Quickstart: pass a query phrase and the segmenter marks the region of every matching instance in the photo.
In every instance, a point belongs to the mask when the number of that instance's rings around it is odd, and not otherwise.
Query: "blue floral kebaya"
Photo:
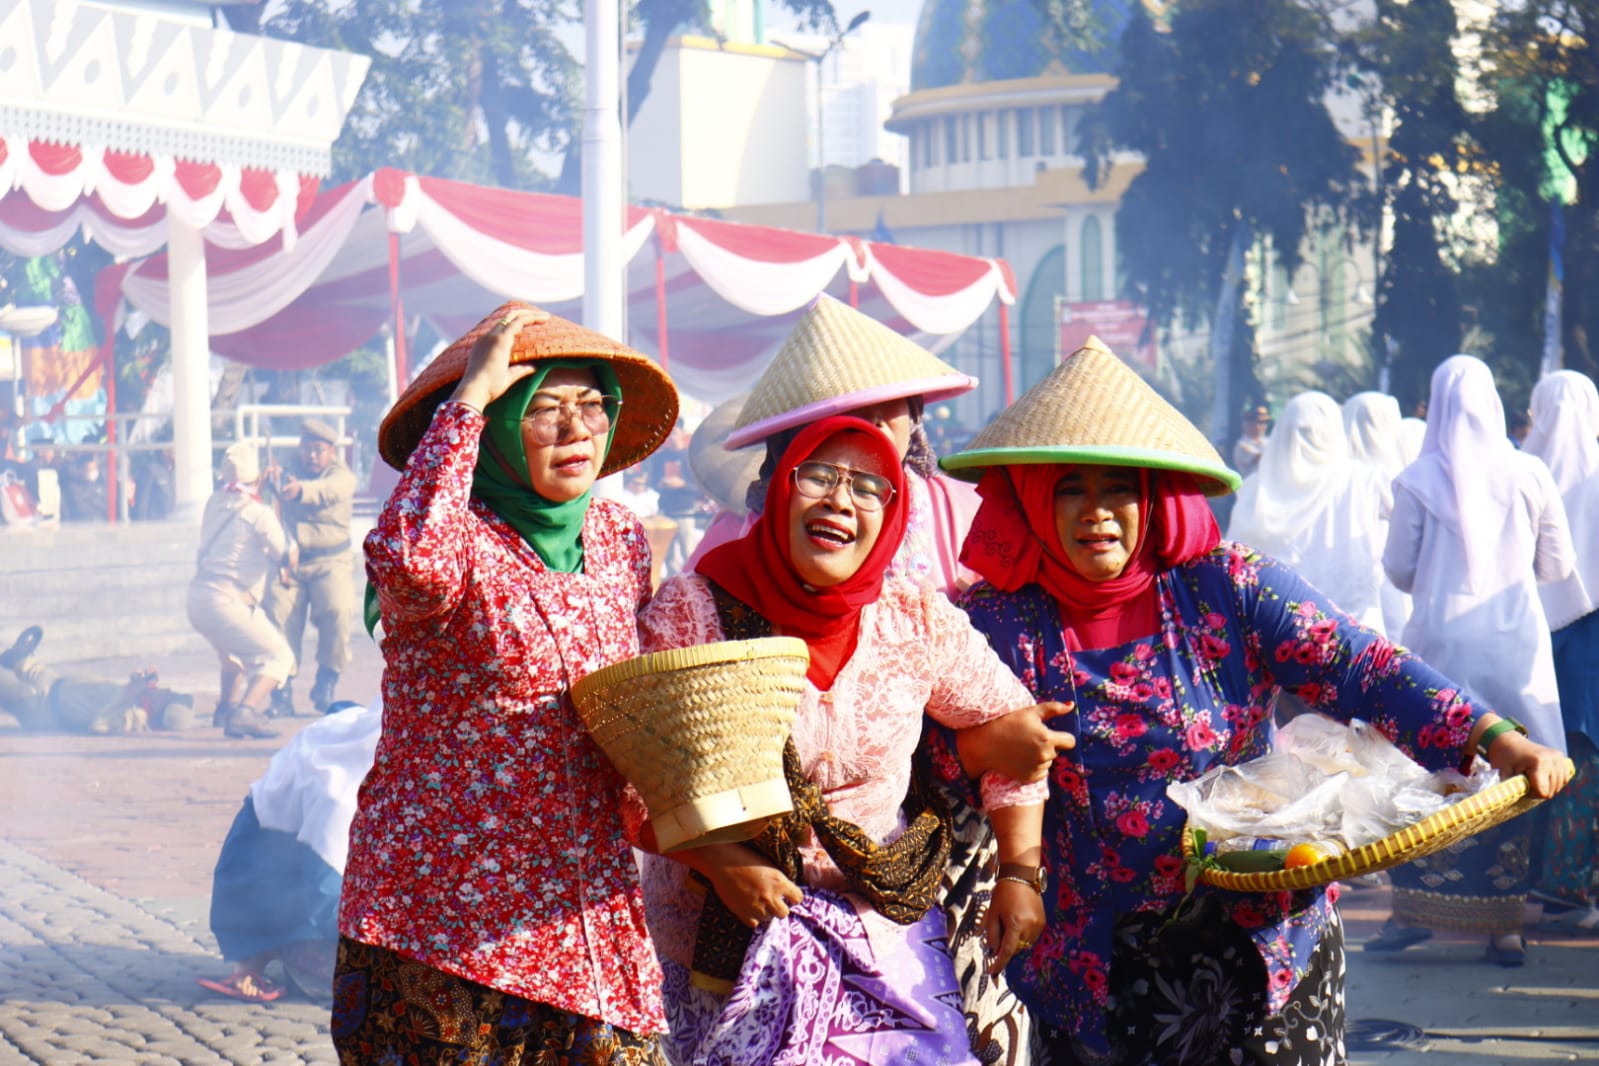
[[[1179,839],[1186,812],[1165,795],[1168,782],[1195,778],[1215,764],[1241,762],[1265,753],[1270,747],[1272,709],[1279,691],[1293,692],[1313,708],[1339,719],[1365,718],[1424,766],[1442,768],[1456,763],[1478,711],[1456,687],[1407,652],[1350,620],[1291,571],[1241,545],[1223,542],[1211,552],[1157,575],[1158,630],[1114,647],[1069,651],[1056,598],[1036,583],[1006,593],[982,583],[962,597],[972,620],[1038,700],[1073,701],[1077,710],[1047,724],[1078,735],[1077,747],[1058,756],[1051,773],[1044,840],[1051,881],[1045,902],[1049,925],[1035,947],[1012,964],[1008,976],[1040,1021],[1066,1029],[1085,1046],[1102,1048],[1113,932],[1119,917],[1136,912],[1168,912],[1185,894]],[[1220,915],[1248,933],[1266,968],[1268,1010],[1279,1011],[1302,976],[1330,919],[1337,889],[1245,895],[1198,886],[1196,895],[1214,897]],[[953,775],[953,759],[935,758],[935,764]]]

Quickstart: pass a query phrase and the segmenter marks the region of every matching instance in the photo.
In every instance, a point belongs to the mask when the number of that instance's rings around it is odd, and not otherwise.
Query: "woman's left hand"
[[[1018,782],[1031,783],[1045,779],[1058,753],[1074,748],[1076,740],[1072,733],[1049,728],[1045,722],[1070,712],[1074,704],[1047,701],[1037,705],[1017,709],[982,724],[957,730],[955,736],[957,756],[968,775],[975,778],[988,771],[995,771]]]
[[[1503,780],[1523,773],[1527,776],[1531,795],[1544,798],[1552,797],[1570,782],[1572,775],[1572,763],[1567,757],[1556,750],[1537,743],[1519,733],[1507,732],[1494,740],[1489,749],[1489,761]]]
[[[1031,948],[1046,926],[1042,898],[1034,888],[1016,881],[1002,880],[997,882],[992,894],[985,921],[985,938],[991,961],[988,968],[989,974],[996,974],[1003,970],[1017,953]]]

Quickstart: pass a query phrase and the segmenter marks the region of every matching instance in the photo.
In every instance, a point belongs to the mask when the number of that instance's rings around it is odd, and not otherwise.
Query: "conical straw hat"
[[[919,396],[932,403],[974,389],[978,380],[953,368],[907,338],[840,301],[823,295],[808,309],[757,382],[724,446],[735,450],[794,427],[873,404]]]
[[[678,392],[666,373],[646,356],[617,341],[553,314],[545,323],[524,326],[515,339],[509,361],[514,365],[556,358],[590,358],[607,363],[616,376],[622,393],[622,405],[611,432],[610,445],[601,476],[611,474],[641,461],[657,449],[677,423]],[[379,453],[393,468],[404,471],[407,460],[428,427],[438,405],[447,399],[463,376],[474,343],[514,309],[531,306],[519,301],[509,301],[481,320],[475,327],[432,360],[411,382],[382,421],[379,430]]]
[[[724,443],[749,396],[746,392],[717,405],[695,430],[689,447],[688,462],[694,477],[724,511],[744,512],[747,486],[758,478],[764,455],[764,450],[754,446],[735,451],[726,450]]]
[[[1237,488],[1242,478],[1227,466],[1204,434],[1092,335],[1074,354],[987,425],[965,449],[942,460],[943,468],[966,480],[978,480],[987,467],[1015,464],[1076,463],[1145,467],[1183,471],[1196,475],[1207,495],[1223,495]]]

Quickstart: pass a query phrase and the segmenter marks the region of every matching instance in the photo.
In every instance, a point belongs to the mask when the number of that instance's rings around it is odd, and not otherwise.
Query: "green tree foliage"
[[[1541,301],[1545,272],[1530,265],[1546,262],[1552,199],[1564,200],[1564,302],[1561,329],[1566,365],[1595,375],[1599,368],[1599,204],[1599,0],[1530,0],[1500,8],[1484,41],[1486,53],[1496,58],[1495,107],[1484,123],[1484,137],[1499,168],[1500,218],[1510,259],[1522,274],[1512,307],[1506,309],[1504,343],[1541,345]]]
[[[334,151],[335,181],[349,180],[386,165],[430,175],[528,189],[546,188],[550,179],[534,165],[533,152],[562,153],[570,142],[576,121],[580,65],[556,34],[575,17],[571,6],[561,0],[284,0],[230,16],[241,31],[372,56],[371,68]]]
[[[1176,7],[1168,32],[1159,31],[1138,4],[1122,37],[1118,84],[1085,118],[1078,137],[1088,179],[1095,186],[1107,176],[1114,152],[1128,148],[1141,154],[1146,164],[1129,187],[1117,213],[1117,237],[1130,297],[1142,301],[1159,327],[1210,322],[1224,293],[1241,302],[1244,286],[1227,283],[1227,263],[1237,234],[1268,242],[1291,277],[1312,223],[1353,216],[1365,185],[1357,167],[1358,155],[1335,126],[1323,101],[1338,67],[1329,27],[1313,10],[1295,0],[1192,0]],[[1234,400],[1256,392],[1247,317],[1238,312],[1231,390]],[[1228,437],[1236,434],[1239,403],[1229,401]]]
[[[1469,134],[1470,121],[1455,92],[1455,60],[1451,46],[1458,30],[1451,0],[1378,0],[1374,25],[1359,34],[1358,44],[1366,67],[1381,86],[1380,95],[1368,101],[1370,113],[1380,105],[1391,121],[1391,133],[1382,148],[1381,193],[1385,215],[1392,227],[1391,243],[1379,276],[1374,333],[1379,352],[1391,344],[1390,389],[1407,412],[1428,395],[1431,371],[1440,361],[1461,350],[1462,314],[1456,274],[1447,254],[1446,231],[1459,207],[1449,180],[1482,163]]]

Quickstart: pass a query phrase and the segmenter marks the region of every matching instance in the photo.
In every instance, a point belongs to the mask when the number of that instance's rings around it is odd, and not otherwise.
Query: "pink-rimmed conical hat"
[[[777,433],[833,415],[892,400],[919,397],[929,403],[959,395],[977,386],[977,379],[966,375],[888,327],[840,301],[823,295],[807,310],[756,383],[724,445],[729,449],[740,449]]]

